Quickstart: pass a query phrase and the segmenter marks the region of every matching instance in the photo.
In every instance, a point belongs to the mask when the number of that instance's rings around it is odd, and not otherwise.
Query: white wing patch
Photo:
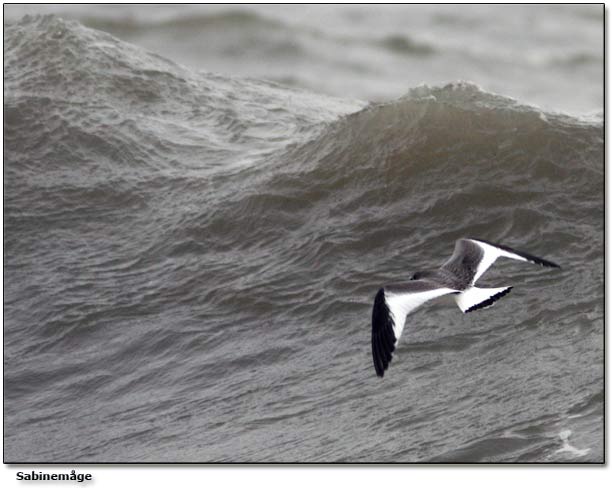
[[[491,306],[499,299],[509,293],[512,287],[491,288],[482,288],[472,287],[455,296],[456,302],[460,309],[465,313]]]
[[[495,262],[498,257],[505,257],[526,262],[529,261],[525,258],[516,254],[509,252],[478,240],[470,239],[470,241],[478,245],[482,249],[484,254],[477,268],[472,284],[474,284],[485,271]]]
[[[448,288],[439,288],[421,292],[399,293],[396,294],[385,291],[385,300],[393,319],[394,327],[393,327],[396,340],[394,345],[397,345],[405,324],[406,316],[424,303],[432,299],[458,291]]]

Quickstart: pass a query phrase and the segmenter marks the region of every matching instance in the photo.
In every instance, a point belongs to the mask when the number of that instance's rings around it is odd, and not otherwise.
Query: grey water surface
[[[496,18],[491,6],[452,17],[446,10],[416,9],[416,17],[445,26],[448,40],[395,34],[372,9],[329,7],[331,19],[311,28],[283,9],[238,7],[173,16],[168,8],[151,8],[148,22],[135,6],[131,17],[92,6],[98,25],[56,16],[27,16],[7,6],[4,30],[4,459],[8,462],[603,462],[604,206],[602,51],[588,48],[602,26],[598,8],[559,10],[557,20],[580,32],[562,55],[550,46],[560,42],[549,22],[533,14],[534,39],[543,36],[535,61],[518,60],[522,48],[494,37],[508,35],[513,21],[505,16],[484,54],[470,51],[471,36],[485,38],[492,29],[479,21]],[[466,235],[496,241],[559,263],[561,271],[501,259],[483,278],[484,285],[516,287],[492,308],[463,315],[451,299],[430,303],[409,316],[397,354],[384,379],[376,378],[370,353],[370,305],[379,286],[408,279],[413,271],[439,265],[451,255],[455,240]],[[375,83],[356,68],[351,85],[348,66],[331,67],[339,55],[329,45],[346,46],[346,63],[362,63],[369,53],[387,68]],[[471,84],[454,75],[453,65],[478,72],[493,73]],[[178,39],[161,55],[147,43],[157,36]],[[304,62],[291,81],[282,79],[293,58]],[[202,45],[178,58],[192,31]],[[309,84],[305,69],[311,59],[314,72],[328,75]],[[398,72],[380,53],[405,59]],[[189,61],[200,48],[210,68]],[[451,44],[461,58],[444,68]],[[411,66],[422,73],[399,79]]]

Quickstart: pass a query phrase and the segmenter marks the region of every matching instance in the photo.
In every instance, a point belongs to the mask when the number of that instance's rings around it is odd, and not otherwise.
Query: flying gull
[[[372,349],[374,366],[378,376],[383,377],[385,371],[388,367],[404,327],[407,315],[425,302],[444,295],[453,294],[457,305],[465,313],[491,306],[496,301],[510,292],[513,287],[487,288],[479,288],[473,285],[499,256],[528,262],[546,267],[560,268],[560,266],[544,259],[481,239],[460,239],[456,241],[454,252],[450,259],[437,269],[415,273],[409,282],[399,286],[387,286],[379,290],[374,301],[372,317]]]

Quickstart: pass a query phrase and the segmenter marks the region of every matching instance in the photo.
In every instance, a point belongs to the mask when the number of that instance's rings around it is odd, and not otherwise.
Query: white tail
[[[455,296],[455,299],[460,309],[465,313],[475,310],[491,306],[496,301],[511,291],[512,287],[490,288],[482,288],[472,287]]]

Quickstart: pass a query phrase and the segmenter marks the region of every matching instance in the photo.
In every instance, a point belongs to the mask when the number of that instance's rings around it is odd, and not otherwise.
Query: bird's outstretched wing
[[[449,260],[440,268],[450,271],[463,281],[473,285],[482,275],[495,261],[499,257],[503,257],[528,262],[546,267],[560,268],[560,266],[552,262],[512,248],[480,239],[460,239],[456,241],[454,252]]]
[[[375,297],[372,316],[372,350],[374,366],[378,376],[383,377],[392,359],[393,352],[402,333],[407,315],[427,301],[440,296],[457,292],[455,290],[422,280],[414,280],[400,287],[393,287],[381,288]]]

